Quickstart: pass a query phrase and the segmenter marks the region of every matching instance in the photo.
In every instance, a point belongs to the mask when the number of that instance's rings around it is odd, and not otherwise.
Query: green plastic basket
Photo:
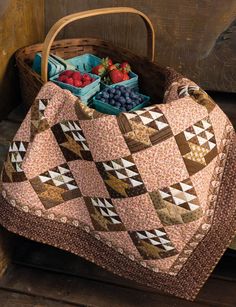
[[[79,71],[83,73],[84,72],[90,73],[92,70],[92,68],[100,64],[102,59],[92,54],[82,54],[84,55],[74,57],[70,59],[66,60],[66,62],[75,66]]]
[[[74,95],[79,96],[83,96],[95,88],[98,88],[98,92],[100,89],[100,77],[96,75],[89,73],[88,73],[91,77],[95,79],[92,83],[82,88],[75,87],[75,86],[64,83],[57,80],[60,74],[58,74],[49,79],[59,86],[64,89],[66,89],[73,93]],[[97,87],[99,84],[99,88]],[[76,69],[75,72],[77,71]]]

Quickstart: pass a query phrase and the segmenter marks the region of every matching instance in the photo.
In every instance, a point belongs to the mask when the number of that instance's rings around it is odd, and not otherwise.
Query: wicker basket
[[[49,31],[43,44],[37,44],[19,49],[16,53],[16,60],[19,72],[22,97],[23,103],[28,107],[30,107],[43,84],[48,81],[47,77],[48,73],[48,58],[50,52],[63,58],[66,59],[87,53],[93,54],[102,57],[110,56],[115,62],[128,61],[133,69],[139,76],[141,92],[150,96],[154,99],[161,99],[163,96],[163,90],[164,82],[162,69],[157,65],[153,63],[154,57],[155,33],[151,22],[147,16],[141,12],[135,9],[127,7],[117,7],[115,8],[107,8],[85,11],[66,16],[56,22]],[[126,49],[115,46],[110,42],[93,38],[89,38],[67,39],[55,41],[54,40],[59,31],[68,24],[76,20],[106,14],[115,14],[117,13],[129,13],[139,15],[143,20],[146,26],[147,32],[147,57],[142,57],[137,55]],[[37,52],[42,52],[41,76],[34,72],[31,67],[34,57]]]

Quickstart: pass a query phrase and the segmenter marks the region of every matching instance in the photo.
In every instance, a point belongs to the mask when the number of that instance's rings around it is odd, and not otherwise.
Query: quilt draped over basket
[[[235,133],[231,123],[222,111],[204,91],[191,81],[167,69],[163,73],[168,74],[163,102],[135,112],[123,113],[117,116],[102,114],[84,105],[68,91],[64,90],[49,82],[41,90],[10,145],[9,152],[2,171],[2,195],[0,207],[0,223],[10,231],[36,241],[42,242],[74,253],[114,273],[155,289],[187,299],[193,300],[229,244],[236,231],[236,209],[235,202],[236,180],[236,166]]]

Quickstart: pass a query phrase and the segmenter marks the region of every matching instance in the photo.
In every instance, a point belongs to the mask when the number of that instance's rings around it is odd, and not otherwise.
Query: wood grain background
[[[14,53],[18,48],[38,42],[42,41],[44,37],[44,0],[0,0],[0,118],[5,117],[14,106],[19,103],[20,98],[17,74],[14,62]]]
[[[232,92],[236,92],[236,0],[183,0],[179,1],[169,0],[77,0],[51,0],[45,2],[45,14],[46,30],[47,32],[54,22],[61,17],[68,14],[89,9],[112,6],[130,6],[139,9],[148,15],[152,21],[156,30],[156,59],[160,64],[173,67],[198,83],[206,89]],[[79,37],[100,37],[114,42],[118,45],[125,46],[140,54],[145,54],[144,40],[146,33],[141,20],[135,16],[118,15],[114,16],[105,16],[84,20],[68,26],[59,36],[64,38]]]
[[[4,117],[19,101],[19,92],[16,71],[13,56],[17,49],[24,46],[43,41],[45,34],[53,24],[59,18],[68,14],[89,9],[113,6],[129,6],[137,8],[147,14],[152,21],[156,30],[156,61],[162,65],[171,66],[201,85],[204,89],[231,92],[236,92],[236,0],[183,0],[179,1],[169,0],[52,0],[0,0],[0,118]],[[140,54],[146,53],[145,39],[146,35],[144,25],[138,17],[130,15],[114,15],[98,17],[77,22],[65,28],[59,36],[60,38],[83,37],[98,37],[112,41],[119,46],[125,46]]]

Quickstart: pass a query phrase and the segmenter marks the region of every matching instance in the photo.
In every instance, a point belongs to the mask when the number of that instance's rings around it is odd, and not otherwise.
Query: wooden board
[[[101,306],[124,307],[135,306],[137,307],[146,306],[150,307],[159,306],[165,307],[170,306],[182,307],[193,306],[232,306],[236,306],[236,298],[234,294],[236,289],[236,273],[235,266],[236,258],[227,255],[220,265],[222,273],[218,269],[218,276],[212,275],[200,292],[195,302],[191,303],[187,301],[166,295],[161,294],[155,291],[142,287],[137,284],[114,275],[97,266],[69,253],[54,248],[17,237],[15,240],[15,251],[13,260],[14,264],[9,269],[4,277],[0,281],[0,288],[51,299],[55,299],[66,304],[67,303],[79,304],[99,307]],[[229,261],[231,259],[231,277],[226,279],[223,275],[224,267]]]
[[[139,9],[149,16],[156,30],[156,59],[161,65],[165,65],[173,67],[206,89],[221,91],[236,92],[236,72],[235,68],[236,62],[236,0],[230,0],[201,1],[197,0],[182,0],[181,2],[170,0],[123,0],[117,1],[95,0],[91,1],[87,0],[53,0],[45,2],[45,13],[46,31],[61,17],[75,12],[90,9],[111,6],[130,6]],[[66,38],[77,37],[100,37],[114,42],[118,45],[130,48],[139,54],[145,54],[145,29],[141,20],[134,16],[118,15],[120,16],[105,16],[84,20],[80,22],[72,24],[62,31],[60,37]]]
[[[4,118],[15,105],[19,104],[19,87],[17,73],[14,63],[14,53],[18,48],[35,43],[43,41],[44,31],[44,0],[31,1],[27,0],[1,0],[0,3],[0,67],[0,119]]]

